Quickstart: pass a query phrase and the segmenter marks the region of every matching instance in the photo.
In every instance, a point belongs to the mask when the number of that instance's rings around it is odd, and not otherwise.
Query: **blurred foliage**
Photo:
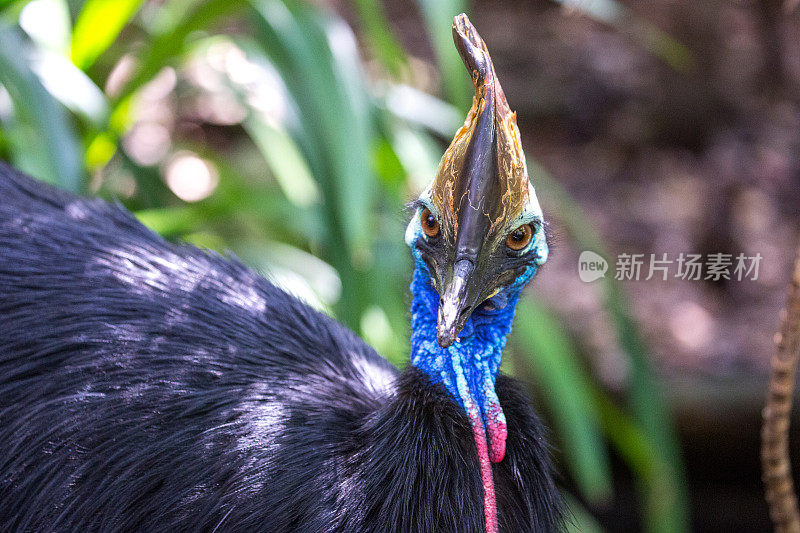
[[[647,21],[634,16],[628,7],[614,0],[594,0],[590,2],[583,0],[554,0],[570,11],[580,12],[595,20],[609,25],[638,42],[646,49],[676,70],[683,71],[691,67],[693,63],[693,58],[690,50],[680,42]]]
[[[294,293],[345,322],[398,366],[406,363],[408,351],[407,306],[411,263],[404,245],[404,202],[415,197],[431,178],[443,150],[470,104],[473,89],[452,43],[450,28],[453,15],[466,10],[465,0],[417,0],[441,73],[443,101],[400,82],[412,78],[408,56],[391,31],[379,2],[351,0],[367,51],[381,67],[368,79],[354,33],[338,15],[302,0],[175,0],[160,2],[137,0],[3,0],[0,7],[0,155],[31,174],[74,191],[86,190],[123,201],[145,224],[167,237],[234,253]],[[619,286],[608,277],[604,283],[606,306],[633,371],[626,398],[618,403],[595,381],[557,318],[529,293],[521,303],[511,346],[517,371],[534,377],[579,500],[599,506],[613,497],[609,445],[629,466],[641,485],[644,523],[648,531],[688,530],[687,503],[677,441],[644,344]],[[558,218],[580,247],[602,253],[602,241],[587,224],[582,210],[532,160],[528,165],[539,191],[558,207]],[[691,59],[680,45],[636,22],[615,2],[606,0],[588,14],[617,27],[630,27],[667,62],[679,67]],[[571,499],[577,530],[601,530],[577,499]]]

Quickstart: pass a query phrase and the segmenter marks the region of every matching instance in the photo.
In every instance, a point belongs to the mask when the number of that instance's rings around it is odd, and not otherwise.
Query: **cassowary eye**
[[[428,208],[424,208],[421,213],[421,222],[422,228],[425,233],[428,237],[435,237],[439,235],[440,231],[439,223],[436,217],[431,212]]]
[[[531,225],[525,224],[512,231],[507,237],[506,242],[507,247],[514,251],[519,251],[525,248],[530,242],[533,235],[533,231]]]

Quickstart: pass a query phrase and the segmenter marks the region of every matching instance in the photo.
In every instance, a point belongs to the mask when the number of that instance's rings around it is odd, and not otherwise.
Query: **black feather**
[[[120,206],[74,196],[32,180],[0,163],[0,530],[71,531],[369,531],[483,531],[483,494],[472,431],[466,415],[445,390],[412,367],[401,374],[349,330],[280,290],[233,259],[189,246],[168,243],[141,225]],[[561,509],[540,424],[518,384],[501,376],[496,387],[509,423],[507,457],[493,468],[502,531],[551,531],[559,528]]]

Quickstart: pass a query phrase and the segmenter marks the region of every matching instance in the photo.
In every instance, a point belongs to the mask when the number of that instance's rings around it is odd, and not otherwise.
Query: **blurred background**
[[[487,42],[512,109],[517,110],[530,173],[555,237],[550,260],[525,294],[503,368],[525,381],[550,428],[576,531],[766,531],[769,527],[758,464],[758,434],[772,341],[798,237],[800,201],[800,16],[792,0],[621,1],[309,0],[0,0],[0,157],[33,175],[74,191],[120,201],[144,223],[166,237],[233,254],[320,309],[342,320],[398,366],[407,364],[410,257],[403,243],[406,205],[431,181],[441,155],[470,107],[473,88],[451,41],[452,16],[466,11]],[[645,280],[649,255],[676,257],[681,253],[762,255],[757,279],[683,280],[673,275]],[[592,249],[610,262],[606,276],[589,284],[579,280],[578,255]],[[618,254],[646,254],[640,280],[614,280]]]

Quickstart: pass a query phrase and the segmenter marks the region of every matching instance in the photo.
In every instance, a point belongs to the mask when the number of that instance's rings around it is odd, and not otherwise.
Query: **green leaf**
[[[474,90],[469,76],[454,45],[451,30],[454,17],[467,11],[467,4],[465,0],[417,0],[417,4],[423,17],[440,70],[444,87],[444,92],[449,102],[465,112],[471,104]]]
[[[368,218],[374,206],[375,179],[371,163],[373,144],[373,133],[371,117],[371,103],[368,97],[355,37],[345,22],[338,18],[325,16],[320,19],[331,54],[331,65],[342,103],[339,119],[340,125],[335,134],[337,159],[341,159],[339,175],[335,184],[339,190],[338,209],[353,247],[352,258],[356,264],[369,260],[362,254],[368,254],[371,238]],[[361,215],[354,215],[353,204],[360,206]]]
[[[590,378],[581,366],[575,349],[556,319],[539,304],[531,299],[524,299],[519,302],[515,322],[515,336],[517,352],[524,354],[540,385],[539,390],[547,403],[559,435],[566,462],[576,483],[587,500],[597,503],[607,500],[612,495],[612,482],[608,456],[600,428],[600,416],[593,402],[593,386]]]
[[[290,201],[298,206],[307,207],[318,201],[320,194],[305,160],[293,140],[283,128],[271,124],[259,118],[258,114],[254,113],[243,123],[245,129],[253,140],[267,162],[273,175]]]
[[[375,181],[371,167],[372,132],[370,118],[370,102],[367,96],[353,35],[344,23],[330,15],[324,15],[305,2],[283,2],[276,0],[253,0],[252,16],[257,38],[263,51],[280,73],[296,105],[300,120],[289,128],[302,151],[323,196],[323,208],[329,233],[324,256],[337,270],[342,278],[343,296],[337,308],[339,317],[356,329],[370,299],[367,281],[371,255],[370,246],[371,235],[369,218],[372,212]]]
[[[566,529],[567,533],[603,533],[604,529],[600,525],[583,505],[568,493],[563,495],[566,502],[570,517],[566,525]]]
[[[10,6],[17,3],[21,3],[21,1],[19,0],[0,0],[0,11],[2,11],[6,9]]]
[[[381,3],[374,0],[350,0],[354,6],[368,44],[375,56],[388,71],[395,77],[401,76],[408,68],[407,58],[405,52],[392,33],[388,22],[385,17]]]
[[[400,121],[385,121],[386,135],[396,156],[404,169],[407,182],[419,193],[428,186],[438,166],[441,155],[441,146],[425,132],[408,126]]]
[[[87,0],[76,20],[73,30],[71,49],[71,57],[74,64],[84,70],[91,66],[101,54],[107,50],[117,37],[123,28],[133,17],[145,0]]]
[[[301,298],[316,308],[327,312],[329,305],[339,299],[341,288],[340,280],[334,268],[318,258],[298,248],[283,243],[273,242],[265,242],[261,239],[236,241],[231,244],[231,248],[241,260],[264,273],[284,289]]]
[[[38,54],[32,66],[47,90],[66,107],[96,129],[101,130],[105,128],[109,117],[109,110],[105,95],[84,72],[76,67],[65,56],[47,51],[43,51]]]
[[[191,232],[202,221],[201,214],[198,209],[193,206],[181,206],[179,207],[164,207],[139,210],[134,213],[135,217],[143,224],[160,235],[167,237]]]
[[[0,15],[2,15],[2,21],[6,22],[10,22],[17,19],[19,12],[32,0],[0,0]]]
[[[386,92],[382,103],[393,116],[409,123],[428,130],[447,140],[451,139],[464,121],[464,114],[454,106],[440,99],[412,87],[400,84],[391,86]]]
[[[663,475],[669,476],[669,465],[662,459],[653,443],[645,434],[642,428],[633,421],[631,416],[626,413],[601,389],[593,387],[593,402],[599,412],[603,428],[610,441],[619,454],[625,461],[641,482],[651,485],[657,484]],[[653,492],[652,496],[659,497]],[[650,502],[644,502],[649,506]]]
[[[16,30],[0,25],[0,82],[7,90],[14,105],[14,123],[6,130],[14,163],[22,170],[47,181],[76,192],[81,189],[82,177],[81,148],[66,111],[48,92],[33,71],[29,51]]]

